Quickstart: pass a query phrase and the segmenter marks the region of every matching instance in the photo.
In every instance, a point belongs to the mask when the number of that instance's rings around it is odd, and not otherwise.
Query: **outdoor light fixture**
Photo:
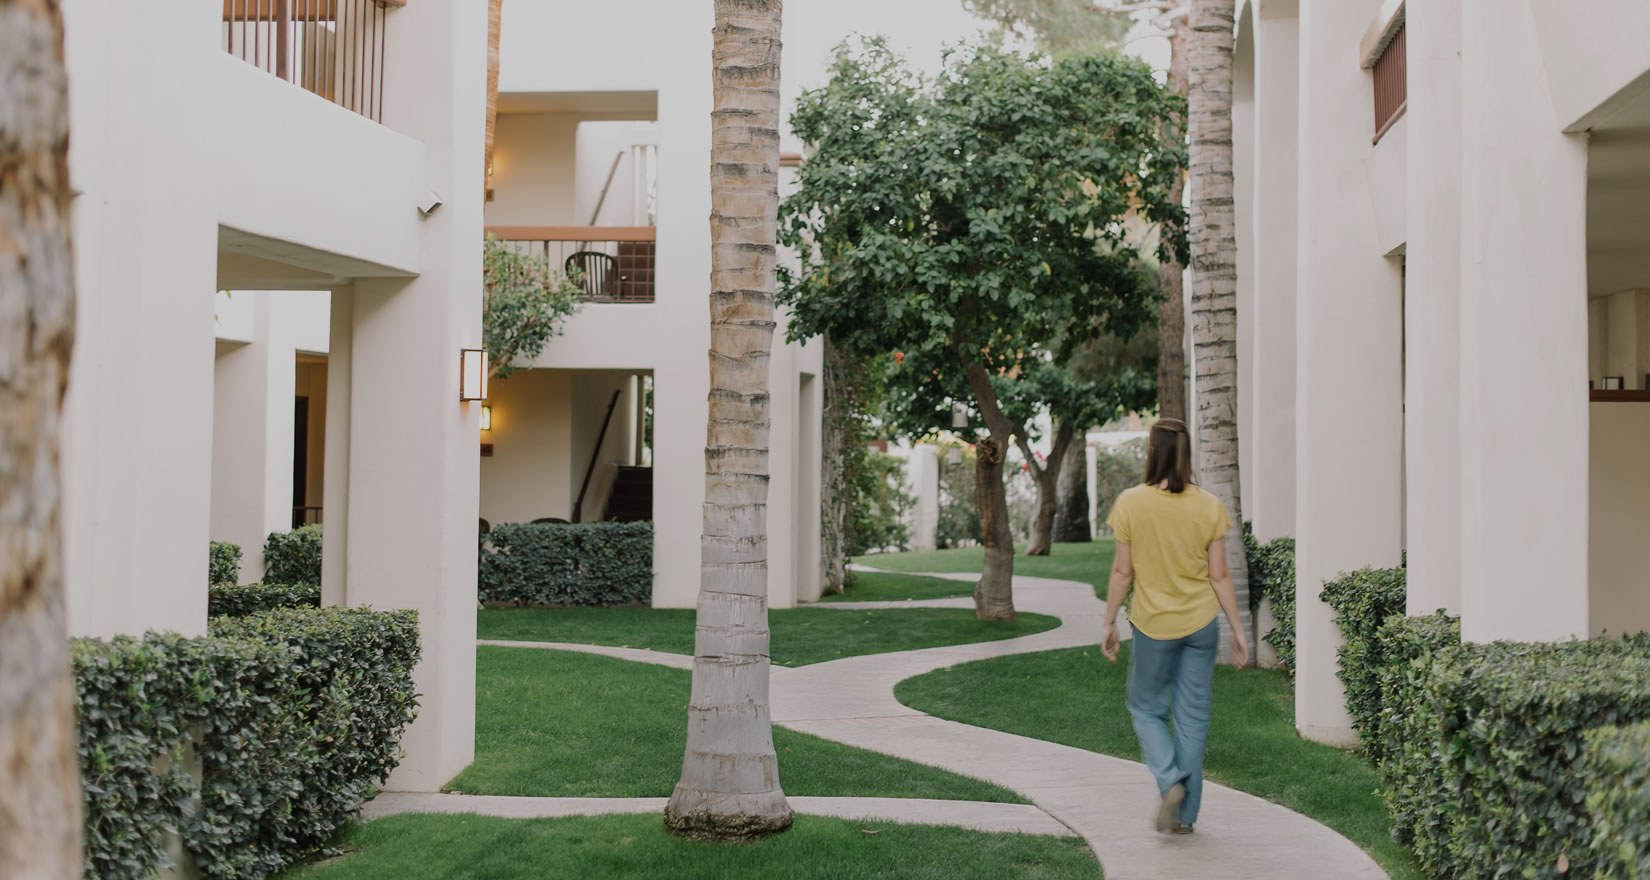
[[[968,427],[968,415],[966,407],[959,403],[953,403],[952,426],[955,429],[963,429]]]
[[[463,349],[461,353],[461,401],[479,401],[487,398],[488,370],[488,357],[485,350],[477,349]]]
[[[489,431],[491,428],[491,407],[484,404],[481,408],[480,429],[483,431]]]
[[[963,463],[963,451],[961,447],[952,447],[948,453],[948,463],[951,465],[959,465]]]

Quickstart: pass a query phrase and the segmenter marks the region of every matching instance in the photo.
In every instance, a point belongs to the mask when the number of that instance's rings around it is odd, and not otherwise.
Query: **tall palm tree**
[[[769,429],[769,365],[775,320],[779,151],[781,0],[715,0],[711,169],[711,328],[709,421],[698,625],[683,773],[664,812],[668,828],[682,836],[728,840],[756,837],[788,829],[795,817],[780,787],[770,722],[766,511]]]
[[[0,0],[0,767],[6,768],[0,791],[0,877],[78,878],[80,874],[81,804],[72,686],[67,648],[60,520],[61,481],[59,463],[61,412],[73,343],[74,313],[67,148],[68,108],[61,14],[56,0]]]
[[[1232,104],[1235,0],[1192,0],[1189,103],[1191,198],[1189,231],[1192,266],[1192,304],[1199,471],[1205,488],[1226,504],[1234,522],[1225,545],[1246,630],[1250,628],[1246,559],[1240,530],[1242,515],[1240,491],[1237,410],[1237,284],[1233,163]]]

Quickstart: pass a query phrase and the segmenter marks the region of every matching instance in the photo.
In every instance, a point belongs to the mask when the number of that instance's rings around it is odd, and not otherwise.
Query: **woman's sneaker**
[[[1190,824],[1181,824],[1177,823],[1173,830],[1173,833],[1183,835],[1189,835],[1194,833],[1194,827]]]
[[[1163,794],[1156,816],[1155,825],[1156,831],[1160,833],[1168,833],[1177,830],[1179,809],[1185,798],[1187,792],[1183,783],[1177,783]]]

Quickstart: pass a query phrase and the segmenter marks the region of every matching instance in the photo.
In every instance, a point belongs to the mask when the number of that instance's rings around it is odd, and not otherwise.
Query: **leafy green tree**
[[[484,319],[483,337],[492,376],[500,379],[531,363],[554,336],[559,335],[562,321],[577,310],[582,290],[576,280],[555,269],[544,259],[519,250],[489,233],[483,244]]]
[[[913,74],[880,40],[839,49],[828,85],[804,94],[791,120],[797,134],[815,150],[798,175],[798,190],[780,207],[781,240],[800,254],[800,267],[783,278],[781,301],[791,309],[793,339],[822,334],[855,351],[900,352],[923,369],[896,370],[890,379],[890,397],[968,399],[984,432],[974,445],[986,563],[974,597],[980,619],[1012,619],[1012,547],[1003,482],[1003,456],[1017,429],[1000,402],[993,378],[1016,375],[1044,358],[1057,339],[1066,349],[1106,333],[1131,338],[1153,314],[1155,303],[1124,237],[1124,218],[1134,214],[1178,231],[1184,211],[1168,196],[1184,162],[1184,147],[1160,138],[1166,122],[1183,114],[1183,103],[1160,87],[1145,64],[1111,55],[1071,55],[1052,61],[986,47],[953,52],[933,82]],[[948,408],[927,406],[929,431],[951,428]],[[894,386],[912,381],[931,386],[927,393]]]
[[[1127,16],[1101,13],[1093,0],[962,0],[966,10],[999,26],[1002,30],[1033,41],[1042,49],[1056,56],[1072,52],[1091,52],[1119,46],[1133,23]]]

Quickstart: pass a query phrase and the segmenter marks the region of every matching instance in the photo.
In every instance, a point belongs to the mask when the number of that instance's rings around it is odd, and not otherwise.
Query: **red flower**
[[[894,359],[897,366],[903,363],[904,353],[896,351],[894,354]]]

